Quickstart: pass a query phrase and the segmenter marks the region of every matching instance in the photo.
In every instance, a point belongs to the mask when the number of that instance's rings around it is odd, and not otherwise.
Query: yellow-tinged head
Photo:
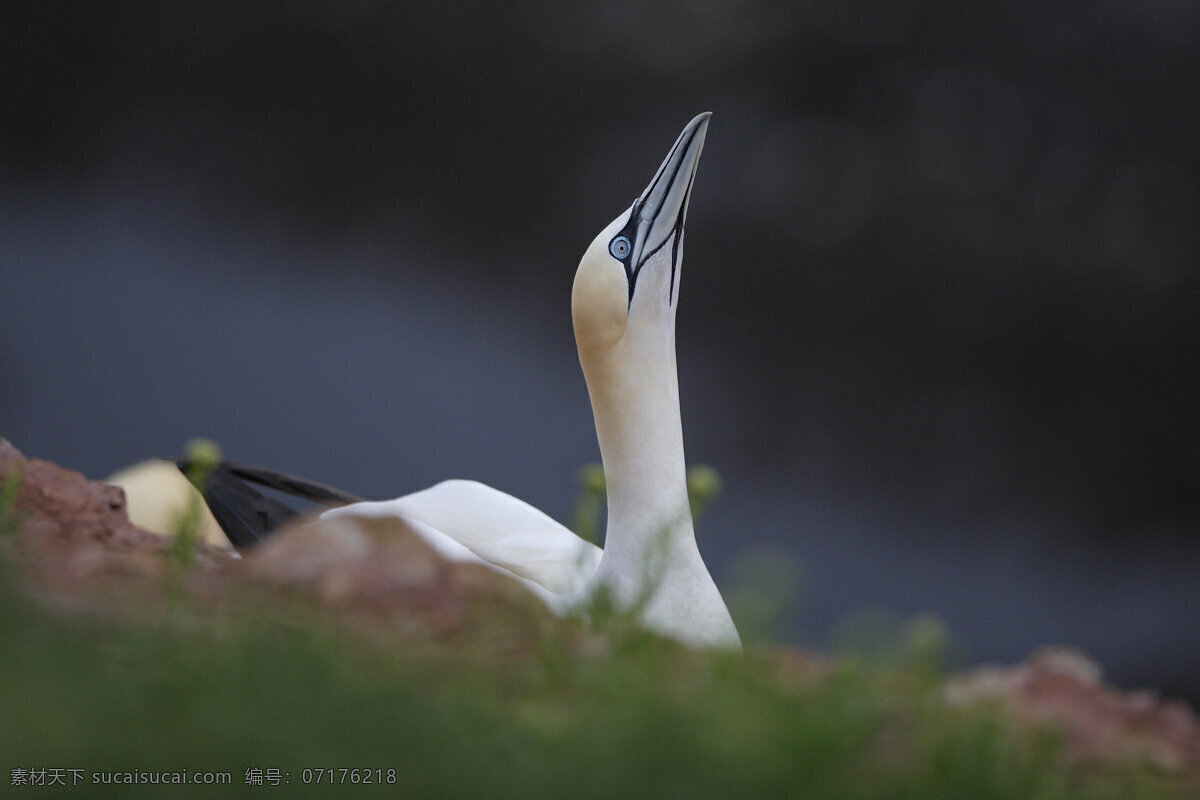
[[[649,185],[632,206],[606,227],[589,246],[578,267],[572,293],[572,312],[577,344],[586,373],[590,363],[625,340],[627,336],[662,335],[672,342],[682,255],[683,232],[691,189],[704,141],[710,115],[707,111],[693,119],[683,130]]]

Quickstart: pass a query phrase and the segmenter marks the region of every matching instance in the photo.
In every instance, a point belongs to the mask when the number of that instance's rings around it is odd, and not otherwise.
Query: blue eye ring
[[[610,242],[609,249],[611,255],[619,261],[624,261],[630,254],[632,247],[630,240],[624,234],[616,237]]]

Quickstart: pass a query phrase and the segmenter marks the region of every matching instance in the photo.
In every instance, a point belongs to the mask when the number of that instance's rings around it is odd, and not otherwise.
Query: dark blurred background
[[[703,109],[715,112],[692,201],[678,338],[688,459],[717,466],[726,493],[698,528],[702,547],[720,582],[729,585],[745,560],[792,564],[801,584],[782,638],[821,646],[860,611],[940,615],[967,658],[1016,660],[1045,642],[1076,643],[1099,657],[1115,681],[1200,699],[1200,433],[1196,405],[1200,356],[1199,6],[1179,0],[1004,4],[908,0],[733,2],[218,2],[196,2],[39,2],[0,14],[0,432],[26,452],[99,476],[148,455],[174,455],[191,436],[216,438],[230,458],[284,468],[370,496],[391,497],[451,476],[483,479],[567,520],[579,465],[599,457],[571,333],[568,296],[576,262],[591,238],[641,191],[684,123]]]

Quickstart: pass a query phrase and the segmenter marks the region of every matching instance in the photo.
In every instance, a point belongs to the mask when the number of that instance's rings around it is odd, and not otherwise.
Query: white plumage
[[[391,500],[359,503],[332,509],[322,514],[322,519],[350,515],[377,518],[399,517],[409,521],[443,557],[463,561],[476,561],[500,568],[553,594],[567,594],[580,591],[595,572],[603,555],[600,548],[578,536],[539,510],[515,497],[476,481],[451,479],[421,491]]]
[[[634,611],[648,628],[693,646],[740,647],[737,631],[697,548],[688,502],[675,355],[675,315],[679,294],[684,219],[710,116],[706,112],[689,122],[641,197],[597,236],[579,263],[572,292],[572,314],[580,361],[588,386],[608,487],[608,527],[603,551],[517,498],[474,481],[450,480],[395,500],[355,503],[327,511],[326,518],[350,515],[402,520],[446,558],[480,563],[517,578],[558,613],[581,605],[603,589],[617,606]],[[140,503],[128,483],[131,508]]]

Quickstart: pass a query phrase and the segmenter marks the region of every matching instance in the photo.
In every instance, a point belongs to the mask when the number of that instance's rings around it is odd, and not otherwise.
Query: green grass
[[[16,508],[16,502],[20,487],[20,472],[12,471],[0,480],[0,537],[15,533],[23,523],[24,514]]]
[[[222,602],[198,601],[187,586],[193,546],[184,537],[168,552],[165,592],[132,592],[119,603],[149,606],[95,614],[64,614],[36,605],[10,586],[18,569],[0,553],[0,797],[56,791],[74,797],[162,797],[162,785],[92,784],[98,772],[228,772],[231,786],[175,787],[170,796],[331,796],[371,794],[412,797],[768,797],[882,800],[1114,800],[1118,798],[1183,798],[1191,795],[1147,766],[1066,766],[1053,736],[1015,734],[994,710],[950,708],[941,701],[941,666],[946,637],[936,620],[918,619],[906,626],[859,625],[846,637],[847,655],[817,679],[762,646],[743,654],[691,652],[638,630],[622,615],[591,614],[605,629],[589,636],[569,622],[552,622],[522,606],[480,608],[477,622],[452,634],[392,633],[354,626],[300,598],[230,593]],[[794,566],[766,552],[742,564],[741,619],[748,641],[764,641],[796,591]],[[82,783],[58,790],[11,785],[20,770],[57,770],[70,783],[79,769]],[[604,490],[593,474],[576,520],[597,529]],[[16,484],[0,487],[0,528],[10,533],[22,522],[12,508]],[[246,784],[247,770],[275,770],[288,789]],[[345,769],[383,783],[354,785]],[[710,498],[720,483],[705,474]]]
[[[1061,767],[1052,739],[1014,737],[991,712],[950,710],[938,700],[937,681],[921,670],[878,670],[846,664],[822,680],[799,680],[761,650],[744,655],[689,652],[642,634],[617,631],[585,648],[558,638],[553,627],[526,653],[499,652],[471,633],[431,642],[366,638],[249,604],[209,616],[195,608],[157,621],[101,622],[42,611],[0,586],[0,784],[9,796],[13,768],[82,769],[87,780],[98,770],[210,770],[231,772],[233,784],[215,794],[261,796],[271,788],[243,785],[247,768],[276,768],[290,781],[288,795],[330,797],[330,785],[303,785],[305,768],[394,770],[396,786],[353,786],[344,791],[422,797],[731,797],[1016,799],[1182,797],[1142,769],[1079,770]],[[162,797],[162,787],[80,785],[70,790],[71,797]],[[213,788],[187,787],[176,792],[208,797]]]

